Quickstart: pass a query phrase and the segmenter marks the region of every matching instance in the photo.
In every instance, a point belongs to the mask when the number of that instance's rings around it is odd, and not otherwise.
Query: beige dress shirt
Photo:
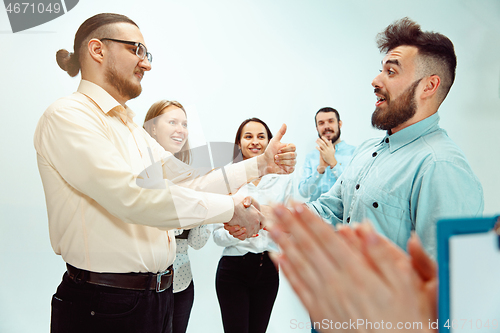
[[[201,224],[228,222],[233,216],[233,199],[228,195],[228,189],[233,193],[244,183],[258,177],[257,160],[253,159],[224,168],[230,183],[225,183],[221,170],[201,175],[196,170],[181,162],[170,153],[164,150],[144,129],[133,122],[133,112],[119,103],[101,87],[83,79],[76,93],[56,101],[45,111],[36,128],[34,140],[39,170],[44,188],[48,213],[50,240],[55,253],[61,255],[66,262],[76,267],[96,272],[157,272],[165,270],[173,263],[175,256],[175,240],[172,229],[193,227]]]

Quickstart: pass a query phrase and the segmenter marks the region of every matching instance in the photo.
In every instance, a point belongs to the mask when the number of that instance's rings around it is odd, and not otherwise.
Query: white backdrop
[[[208,141],[232,141],[239,123],[249,117],[259,117],[268,123],[274,133],[283,122],[290,127],[283,141],[296,143],[298,154],[298,176],[306,153],[315,147],[314,113],[323,106],[333,106],[339,110],[343,121],[342,139],[356,146],[366,139],[384,134],[371,128],[370,116],[376,102],[370,82],[378,72],[382,57],[375,46],[375,35],[396,19],[408,16],[422,25],[423,29],[444,33],[454,42],[458,59],[457,78],[448,97],[440,109],[441,125],[464,151],[484,187],[486,215],[492,215],[500,211],[500,178],[497,174],[500,157],[500,1],[492,0],[350,1],[318,0],[301,1],[279,0],[213,0],[113,1],[81,0],[75,8],[63,16],[25,32],[12,34],[5,10],[0,9],[0,31],[2,70],[0,77],[0,154],[2,158],[0,188],[0,332],[49,332],[50,299],[60,281],[64,268],[63,260],[52,252],[49,241],[45,203],[32,140],[36,123],[46,107],[58,98],[74,92],[80,78],[71,78],[56,65],[55,52],[62,47],[71,50],[76,30],[85,19],[99,12],[117,12],[129,16],[139,25],[154,59],[153,70],[144,76],[143,94],[128,104],[137,114],[135,121],[141,124],[148,107],[158,99],[175,99],[184,104],[189,115],[192,137],[198,145]],[[195,276],[196,296],[189,332],[223,332],[214,287],[215,269],[222,250],[210,242],[203,250],[191,252]],[[293,327],[290,321],[306,322],[307,315],[282,278],[282,284],[268,332],[307,332]]]

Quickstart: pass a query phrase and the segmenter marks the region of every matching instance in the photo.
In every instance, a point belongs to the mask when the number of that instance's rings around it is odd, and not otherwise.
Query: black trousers
[[[277,295],[279,283],[279,275],[267,252],[257,254],[249,253],[243,256],[224,256],[220,259],[216,276],[216,289],[222,316],[223,324],[225,333],[264,333],[267,328],[274,303]]]
[[[153,290],[136,291],[90,284],[82,281],[76,282],[70,279],[67,272],[52,299],[51,333],[90,333],[131,332],[170,333],[172,329],[173,296],[172,287],[160,293]]]
[[[173,323],[173,333],[184,333],[186,332],[190,315],[194,300],[194,284],[192,280],[188,287],[184,290],[173,294],[174,300]]]

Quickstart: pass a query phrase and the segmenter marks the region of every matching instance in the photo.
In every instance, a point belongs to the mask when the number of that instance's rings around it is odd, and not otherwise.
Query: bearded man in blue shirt
[[[323,193],[328,192],[345,169],[351,160],[355,147],[348,144],[340,138],[342,123],[340,119],[339,113],[336,109],[329,107],[324,107],[317,111],[315,117],[315,123],[319,138],[316,140],[317,148],[306,155],[304,168],[301,180],[298,186],[299,192],[303,197],[309,198],[310,201],[314,201]]]
[[[436,258],[436,223],[438,219],[454,217],[477,217],[482,215],[484,204],[482,187],[461,150],[438,125],[439,120],[438,109],[450,90],[455,76],[456,58],[452,42],[442,34],[422,31],[419,25],[406,17],[393,23],[377,36],[377,43],[380,51],[385,53],[380,74],[372,82],[377,99],[372,117],[372,126],[388,132],[383,139],[369,139],[358,148],[350,164],[332,188],[308,206],[332,224],[358,222],[369,219],[377,230],[404,249],[413,230],[418,234],[426,250],[432,257]]]

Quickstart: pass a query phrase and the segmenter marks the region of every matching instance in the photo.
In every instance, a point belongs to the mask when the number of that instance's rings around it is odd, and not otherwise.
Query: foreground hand
[[[272,237],[284,251],[274,259],[281,267],[288,280],[315,322],[326,323],[334,322],[332,326],[321,324],[321,332],[339,332],[333,325],[338,322],[342,323],[352,321],[360,324],[353,329],[351,326],[342,328],[347,332],[368,332],[377,331],[361,324],[361,322],[384,323],[394,329],[399,322],[422,322],[419,332],[428,332],[428,318],[420,309],[422,300],[426,299],[422,287],[422,279],[413,267],[411,258],[394,244],[374,231],[370,224],[363,224],[354,232],[346,230],[336,234],[333,228],[300,204],[295,204],[293,213],[282,206],[275,207],[276,223],[269,228]],[[290,233],[291,237],[286,236],[285,232]]]
[[[259,207],[258,203],[250,197],[246,197],[244,200],[240,201],[237,197],[233,197],[234,205],[234,214],[231,220],[224,224],[224,228],[234,237],[243,240],[256,234],[261,228],[261,222],[264,218],[263,216],[255,206]]]
[[[258,161],[259,172],[260,176],[272,173],[283,174],[288,174],[294,172],[296,161],[296,154],[295,152],[296,148],[294,144],[289,144],[281,143],[281,140],[286,131],[286,126],[284,123],[277,134],[272,138],[263,154],[257,157]]]
[[[433,322],[437,321],[437,305],[438,283],[438,271],[436,262],[431,259],[425,251],[420,240],[416,234],[417,233],[413,233],[407,244],[407,249],[412,261],[413,267],[420,277],[420,287],[422,292],[421,297],[420,308],[421,312]]]

